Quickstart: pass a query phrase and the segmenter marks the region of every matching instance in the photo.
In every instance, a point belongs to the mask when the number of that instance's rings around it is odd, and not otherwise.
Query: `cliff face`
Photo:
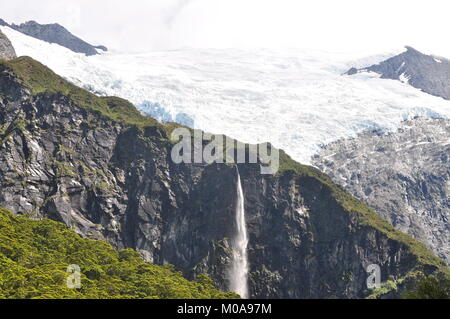
[[[333,189],[315,176],[298,176],[292,173],[287,173],[275,178],[261,179],[247,171],[244,175],[244,190],[246,194],[250,242],[251,284],[253,295],[257,297],[308,298],[349,298],[362,297],[366,286],[367,274],[365,270],[368,265],[377,264],[382,267],[383,281],[390,277],[397,278],[416,262],[406,246],[369,226],[363,224],[357,214],[352,214],[337,201]]]
[[[16,54],[14,49],[9,39],[0,31],[0,58],[3,59],[12,59],[16,58]]]
[[[231,256],[230,241],[236,229],[235,218],[237,171],[234,165],[174,164],[169,156],[173,145],[167,136],[167,127],[160,124],[132,125],[129,120],[119,120],[118,110],[127,106],[119,100],[108,101],[107,109],[101,109],[103,101],[87,92],[71,87],[44,67],[25,57],[11,64],[4,63],[0,69],[0,91],[3,97],[0,104],[0,205],[20,214],[35,218],[47,217],[64,222],[83,236],[106,239],[117,248],[135,248],[149,261],[157,264],[172,263],[189,277],[205,272],[211,275],[221,289],[227,288],[227,276]],[[396,231],[365,206],[350,196],[315,169],[297,164],[283,154],[281,171],[275,176],[261,175],[257,164],[239,165],[245,200],[246,220],[249,234],[250,292],[251,297],[300,298],[363,297],[366,293],[367,265],[377,264],[382,268],[382,280],[399,280],[415,270],[433,271],[440,267],[440,261],[413,239]]]
[[[387,134],[366,132],[353,139],[338,141],[326,146],[314,160],[314,164],[352,194],[366,203],[398,229],[409,234],[427,245],[448,264],[450,263],[450,207],[449,203],[450,193],[450,169],[449,165],[450,147],[448,139],[450,135],[450,121],[443,119],[418,119],[404,122],[398,131]]]

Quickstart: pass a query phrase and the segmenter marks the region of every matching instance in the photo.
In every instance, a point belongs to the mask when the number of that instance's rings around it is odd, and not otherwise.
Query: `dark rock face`
[[[107,52],[107,48],[103,46],[93,46],[70,33],[69,31],[59,24],[48,24],[42,25],[34,21],[29,21],[19,25],[13,24],[9,25],[4,20],[0,20],[0,25],[8,26],[29,36],[51,43],[56,43],[78,53],[83,53],[89,56],[98,54],[96,49],[100,49]]]
[[[14,49],[9,39],[0,31],[0,58],[3,59],[7,59],[7,60],[16,58],[17,57]]]
[[[247,170],[243,177],[250,238],[250,279],[251,295],[258,298],[346,298],[361,297],[361,291],[366,289],[365,284],[367,274],[364,269],[371,264],[383,264],[383,272],[393,274],[412,261],[402,246],[388,239],[372,229],[358,226],[357,218],[348,214],[336,201],[331,194],[330,190],[314,178],[306,177],[299,178],[289,174],[284,175],[279,178],[261,179]],[[396,257],[403,261],[395,263]]]
[[[407,51],[380,63],[369,67],[357,70],[353,68],[346,73],[352,75],[358,72],[374,72],[380,74],[382,78],[389,79],[399,80],[423,91],[430,94],[441,97],[445,99],[450,99],[450,60],[443,58],[430,55],[426,55],[410,47],[406,47]]]
[[[425,244],[449,264],[450,260],[450,167],[449,163],[450,155],[450,121],[442,119],[419,119],[405,122],[399,131],[389,134],[381,134],[366,132],[354,139],[338,141],[325,147],[318,157],[314,158],[314,164],[344,187],[352,194],[373,208],[385,219],[398,229],[409,234]]]
[[[236,186],[237,178],[236,167],[231,165],[175,164],[170,159],[172,144],[160,128],[145,129],[118,123],[76,105],[65,96],[44,94],[33,96],[17,82],[12,74],[8,72],[0,75],[0,90],[7,98],[0,99],[0,205],[20,214],[35,218],[47,217],[64,222],[83,236],[106,239],[117,248],[131,247],[140,251],[147,260],[157,264],[172,263],[189,277],[205,272],[210,274],[222,290],[227,288],[227,275],[231,258],[230,241],[236,229],[234,216],[237,196]],[[319,178],[288,171],[273,176],[261,175],[259,165],[239,165],[245,199],[247,225],[250,239],[249,248],[250,276],[249,281],[251,296],[261,298],[356,298],[365,296],[367,274],[365,270],[369,264],[378,264],[382,268],[382,281],[400,279],[419,266],[418,258],[408,245],[375,227],[362,221],[361,216],[345,208],[336,198],[331,187]]]

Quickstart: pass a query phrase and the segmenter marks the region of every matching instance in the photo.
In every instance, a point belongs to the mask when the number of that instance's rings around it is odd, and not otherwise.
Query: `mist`
[[[450,44],[444,40],[446,31],[450,29],[450,21],[446,17],[448,4],[444,0],[416,1],[386,1],[368,2],[353,0],[334,1],[330,0],[301,1],[297,0],[162,0],[140,1],[98,0],[94,1],[82,0],[43,0],[39,1],[23,0],[16,0],[2,4],[2,18],[9,22],[19,23],[29,20],[35,20],[41,23],[59,23],[68,28],[71,32],[93,44],[103,44],[114,50],[129,52],[140,52],[158,50],[170,50],[182,48],[241,48],[256,47],[277,48],[294,47],[336,51],[367,50],[383,50],[387,48],[410,45],[422,50],[450,57]]]

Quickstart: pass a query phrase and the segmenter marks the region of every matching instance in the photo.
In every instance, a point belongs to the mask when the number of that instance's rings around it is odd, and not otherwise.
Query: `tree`
[[[430,275],[418,281],[416,287],[412,290],[405,293],[402,297],[406,299],[450,299],[450,280],[448,277],[440,276],[434,276]]]

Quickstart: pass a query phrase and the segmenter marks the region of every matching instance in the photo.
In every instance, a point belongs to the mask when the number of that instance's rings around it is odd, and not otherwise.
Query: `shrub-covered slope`
[[[177,298],[227,298],[238,297],[233,293],[224,293],[214,289],[211,280],[205,276],[200,276],[196,282],[186,280],[170,266],[157,266],[144,262],[138,253],[130,249],[122,250],[118,252],[105,242],[83,239],[63,224],[46,219],[41,221],[35,221],[25,217],[15,216],[5,209],[0,209],[0,298]],[[70,273],[66,272],[68,265],[78,265],[81,269],[81,288],[68,288],[66,283]]]

